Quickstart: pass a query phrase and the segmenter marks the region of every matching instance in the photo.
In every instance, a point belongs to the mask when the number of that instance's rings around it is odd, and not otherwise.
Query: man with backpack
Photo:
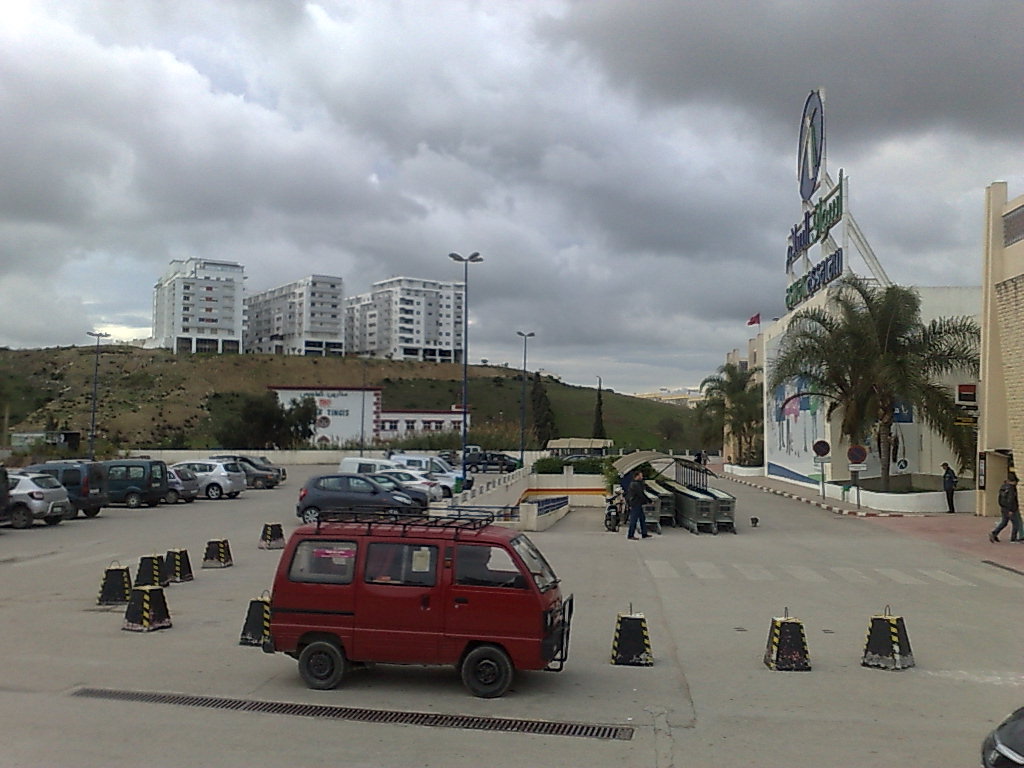
[[[1001,514],[1001,522],[989,533],[989,541],[995,543],[999,542],[998,534],[1009,524],[1011,524],[1011,541],[1018,542],[1024,540],[1022,536],[1017,487],[1018,477],[1011,472],[1000,488],[998,495],[998,502]]]

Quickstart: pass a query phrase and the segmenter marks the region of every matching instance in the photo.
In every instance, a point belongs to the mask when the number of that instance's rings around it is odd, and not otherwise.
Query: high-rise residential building
[[[238,263],[206,259],[191,258],[183,260],[172,260],[167,271],[154,285],[152,346],[170,349],[178,353],[241,353],[242,339],[244,319],[243,291],[244,287],[244,267]]]
[[[345,312],[342,277],[311,275],[298,280],[245,298],[247,319],[244,337],[244,350],[248,353],[318,356],[344,355],[345,349]]]
[[[462,332],[465,283],[401,277],[395,277],[374,283],[370,292],[346,299],[346,349],[350,353],[401,360],[414,360],[428,362],[461,362],[464,348]]]

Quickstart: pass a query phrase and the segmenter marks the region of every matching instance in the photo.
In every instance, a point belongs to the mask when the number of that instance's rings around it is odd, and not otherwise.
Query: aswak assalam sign
[[[805,211],[802,221],[792,227],[790,232],[786,260],[786,271],[790,271],[794,263],[813,245],[825,239],[832,228],[841,221],[844,212],[843,197],[844,183],[843,172],[839,171],[839,182],[829,194],[819,199],[810,210]]]
[[[790,310],[808,298],[843,273],[843,249],[839,248],[816,265],[804,276],[790,284],[786,292],[786,307]]]

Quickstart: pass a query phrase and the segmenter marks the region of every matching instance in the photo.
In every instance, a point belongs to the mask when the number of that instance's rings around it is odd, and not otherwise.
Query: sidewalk
[[[870,509],[852,502],[821,498],[801,487],[776,478],[764,477],[741,477],[722,472],[721,467],[711,467],[720,477],[733,482],[814,506],[836,514],[855,516],[865,518],[892,531],[921,538],[977,558],[983,562],[1017,573],[1024,576],[1024,543],[1010,543],[1011,530],[1009,526],[1001,533],[999,543],[990,543],[988,535],[998,522],[998,518],[982,517],[967,513],[949,514],[942,512],[920,514],[916,513],[884,512]]]

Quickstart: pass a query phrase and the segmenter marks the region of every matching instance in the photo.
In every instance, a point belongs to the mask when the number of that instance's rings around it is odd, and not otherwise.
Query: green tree
[[[606,439],[607,436],[603,420],[603,409],[601,381],[598,377],[598,386],[596,395],[596,399],[592,432],[592,438],[597,439]]]
[[[531,390],[531,411],[533,422],[533,431],[541,449],[547,446],[548,441],[559,436],[554,413],[542,377],[538,373],[534,378]]]
[[[741,465],[755,465],[760,463],[763,450],[761,438],[762,414],[762,386],[755,379],[761,368],[742,368],[732,362],[719,367],[716,374],[706,378],[699,384],[704,394],[704,413],[713,420],[722,424],[724,428],[724,445],[735,444],[736,458]]]
[[[293,401],[285,408],[272,391],[261,395],[236,394],[232,397],[234,412],[224,418],[215,429],[214,437],[223,448],[261,449],[270,448],[292,449],[303,445],[312,435],[317,410],[315,401],[309,397]]]
[[[685,431],[683,423],[677,419],[672,417],[665,417],[658,421],[655,428],[666,444],[673,444],[682,440]]]
[[[977,377],[979,334],[977,323],[969,317],[938,318],[926,324],[921,320],[919,295],[911,288],[896,286],[877,287],[854,275],[841,278],[826,306],[802,310],[795,315],[782,339],[779,354],[772,366],[769,385],[773,388],[795,381],[798,391],[786,400],[814,394],[827,401],[826,417],[839,413],[841,434],[856,443],[863,443],[874,428],[881,460],[881,489],[889,489],[893,421],[898,405],[906,403],[948,444],[958,458],[961,468],[973,466],[974,430],[955,424],[961,414],[950,387],[938,381],[941,377],[960,372]]]

